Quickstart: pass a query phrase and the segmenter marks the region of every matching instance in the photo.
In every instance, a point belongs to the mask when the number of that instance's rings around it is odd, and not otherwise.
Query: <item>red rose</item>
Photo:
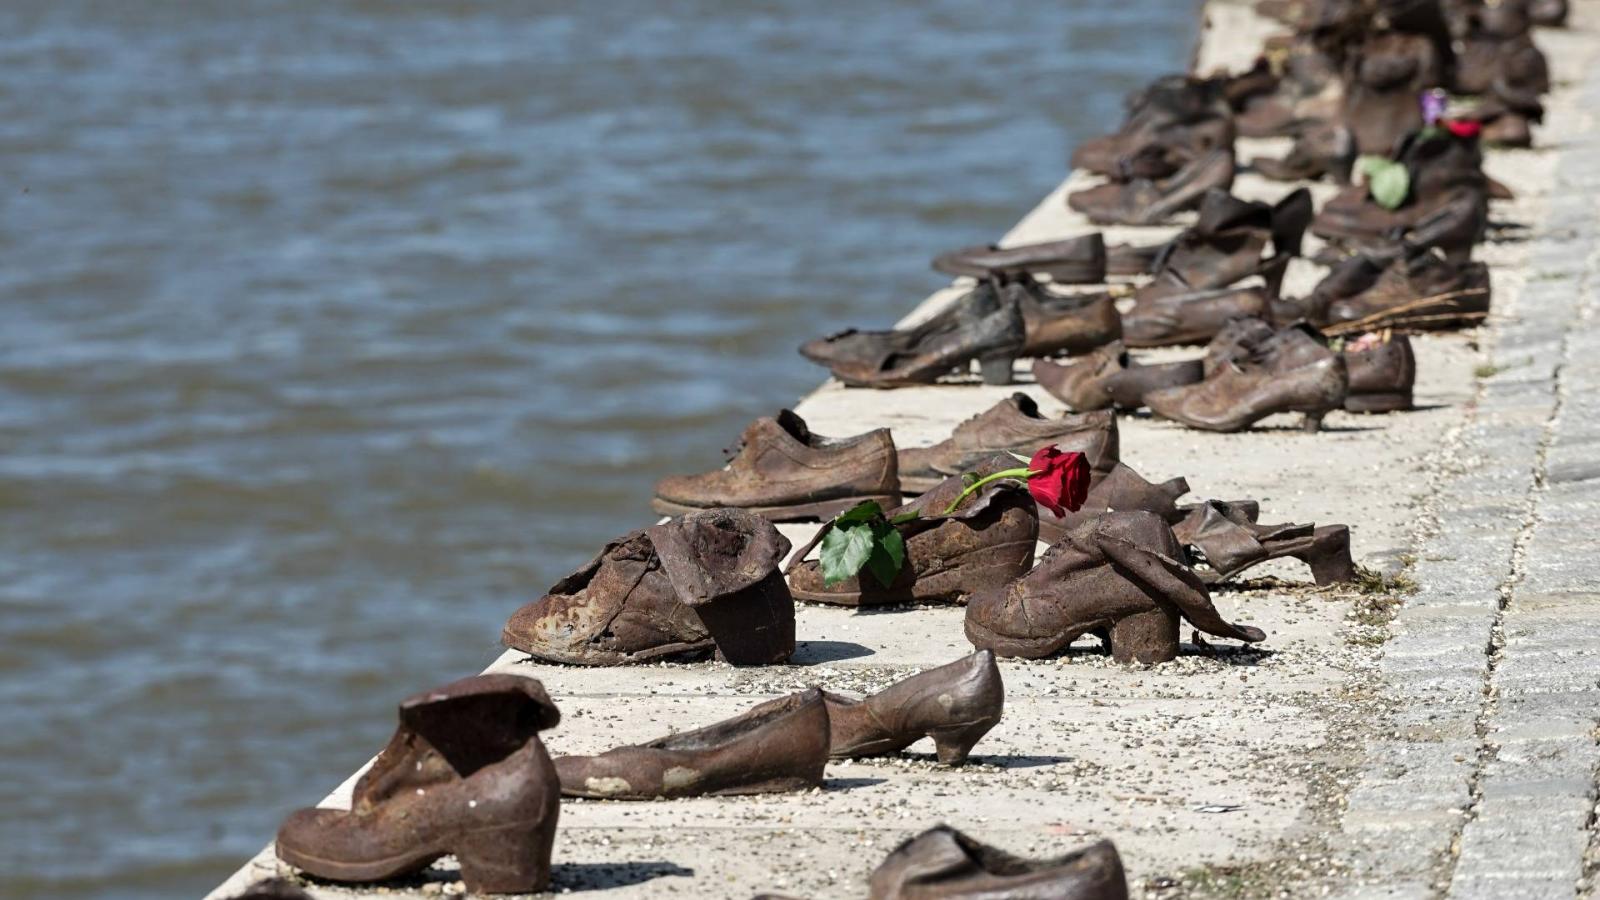
[[[1479,136],[1483,127],[1481,121],[1462,119],[1445,119],[1442,123],[1449,132],[1458,138],[1469,139]]]
[[[1056,445],[1049,445],[1036,452],[1030,461],[1027,487],[1037,503],[1051,510],[1056,517],[1063,517],[1068,510],[1077,512],[1086,500],[1090,481],[1090,467],[1083,452],[1061,452]]]

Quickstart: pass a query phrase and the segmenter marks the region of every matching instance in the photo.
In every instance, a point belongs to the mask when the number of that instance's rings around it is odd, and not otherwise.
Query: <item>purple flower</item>
[[[1431,126],[1437,123],[1443,116],[1445,112],[1448,98],[1446,92],[1439,88],[1433,88],[1423,92],[1420,97],[1420,104],[1425,124]]]

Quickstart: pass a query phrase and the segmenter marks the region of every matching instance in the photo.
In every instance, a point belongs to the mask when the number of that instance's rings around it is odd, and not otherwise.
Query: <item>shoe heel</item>
[[[1324,418],[1326,414],[1326,410],[1319,410],[1317,411],[1309,411],[1304,413],[1300,427],[1303,432],[1310,433],[1316,433],[1321,430]]]
[[[1107,637],[1113,659],[1118,662],[1157,663],[1170,661],[1177,656],[1179,629],[1178,615],[1158,609],[1124,617],[1113,624]]]
[[[1356,569],[1350,551],[1348,529],[1341,529],[1330,534],[1314,536],[1312,548],[1297,557],[1309,567],[1315,584],[1319,586],[1353,581],[1356,576]]]
[[[1015,357],[1007,356],[980,360],[980,370],[983,383],[987,385],[1011,385],[1014,380],[1014,369]]]
[[[941,764],[957,768],[965,763],[974,745],[993,728],[997,720],[985,720],[964,726],[930,733],[935,745],[937,757]]]
[[[538,893],[548,887],[550,875],[550,861],[555,829],[553,820],[548,823],[524,824],[481,830],[466,835],[455,849],[465,887],[469,893]]]

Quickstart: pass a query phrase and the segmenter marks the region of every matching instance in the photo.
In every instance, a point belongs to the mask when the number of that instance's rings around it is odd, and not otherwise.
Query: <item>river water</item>
[[[660,474],[712,467],[748,418],[775,411],[821,378],[793,349],[803,338],[851,324],[888,324],[941,282],[926,264],[936,250],[996,237],[1061,178],[1072,141],[1115,125],[1125,91],[1185,63],[1194,28],[1192,5],[1168,0],[966,3],[949,0],[591,3],[208,0],[5,0],[0,14],[0,698],[0,896],[173,898],[200,894],[267,841],[285,811],[315,801],[385,741],[402,695],[478,670],[496,654],[503,619],[616,534],[648,521],[650,485]]]

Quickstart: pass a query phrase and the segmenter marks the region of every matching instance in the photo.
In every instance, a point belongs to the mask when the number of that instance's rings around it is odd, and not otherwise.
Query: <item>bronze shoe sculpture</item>
[[[1127,900],[1128,893],[1123,864],[1113,844],[1105,840],[1052,859],[1037,860],[1022,858],[981,843],[948,826],[940,824],[897,846],[870,876],[869,900]]]
[[[277,832],[277,857],[315,877],[342,882],[376,882],[419,871],[447,853],[457,856],[466,888],[471,893],[535,893],[548,886],[551,853],[559,810],[559,790],[554,768],[537,734],[559,722],[559,713],[538,681],[506,673],[474,676],[410,697],[400,705],[398,730],[354,788],[351,810],[305,808],[290,815]]]
[[[1162,157],[1177,156],[1197,157],[1217,147],[1233,145],[1234,129],[1225,100],[1213,83],[1185,76],[1165,76],[1127,99],[1128,117],[1116,132],[1085,141],[1075,148],[1070,161],[1072,168],[1110,177],[1126,172],[1130,160],[1150,153],[1147,148],[1158,148]]]
[[[1106,274],[1106,249],[1102,236],[1096,232],[1075,238],[1006,247],[987,245],[961,248],[941,254],[933,260],[932,267],[937,271],[956,276],[987,277],[1008,277],[1027,274],[1048,276],[1055,283],[1092,284],[1102,282]]]
[[[1385,332],[1381,334],[1370,334],[1346,344],[1343,353],[1349,374],[1349,391],[1344,406],[1348,412],[1379,413],[1412,409],[1416,369],[1416,361],[1410,339],[1405,335]]]
[[[1094,633],[1109,646],[1112,657],[1119,662],[1158,663],[1176,658],[1180,619],[1209,634],[1250,642],[1265,640],[1260,629],[1228,623],[1218,614],[1201,579],[1182,561],[1186,555],[1169,525],[1153,512],[1108,512],[1080,524],[1050,548],[1031,572],[1005,588],[974,595],[967,605],[965,632],[973,646],[1007,657],[1044,658],[1058,653],[1082,635]]]
[[[1271,315],[1275,292],[1266,287],[1235,286],[1167,295],[1134,306],[1123,316],[1123,341],[1127,346],[1137,348],[1206,344],[1229,322],[1241,318],[1265,318]]]
[[[673,734],[636,746],[622,746],[594,756],[561,756],[554,761],[562,796],[618,800],[643,800],[798,791],[821,786],[829,753],[830,730],[827,705],[821,691],[814,688],[763,703],[733,718],[697,730]]]
[[[744,430],[725,468],[697,475],[665,477],[658,482],[652,506],[659,513],[672,515],[719,507],[739,507],[776,522],[823,520],[869,499],[887,508],[899,503],[898,455],[888,428],[846,438],[831,438],[813,434],[802,418],[787,409],[775,416],[758,419]]]
[[[1021,355],[1029,357],[1044,357],[1088,352],[1118,338],[1122,330],[1122,320],[1111,294],[1103,291],[1087,293],[1065,294],[1054,292],[1034,281],[1030,276],[1022,275],[1006,288],[1022,313],[1025,329],[1025,340]]]
[[[1094,473],[1085,501],[1079,510],[1067,512],[1064,517],[1040,514],[1040,539],[1050,545],[1060,541],[1069,531],[1087,521],[1108,512],[1143,511],[1153,513],[1169,524],[1181,521],[1188,512],[1175,501],[1189,491],[1187,480],[1181,476],[1158,484],[1149,482],[1129,466],[1119,464],[1108,473]]]
[[[1137,178],[1123,183],[1113,182],[1069,194],[1067,200],[1070,207],[1099,224],[1154,225],[1165,223],[1176,213],[1198,207],[1207,191],[1214,189],[1228,190],[1233,184],[1235,161],[1231,146],[1216,149],[1196,158],[1170,177],[1162,179]]]
[[[1347,62],[1345,74],[1345,96],[1341,122],[1351,131],[1357,152],[1363,154],[1388,154],[1406,134],[1424,126],[1424,120],[1418,98],[1426,89],[1447,87],[1450,67],[1450,47],[1435,35],[1398,31],[1381,31],[1370,34]]]
[[[1142,364],[1133,360],[1120,340],[1065,365],[1045,360],[1035,360],[1032,369],[1036,382],[1045,390],[1072,410],[1083,412],[1103,409],[1134,410],[1143,406],[1145,393],[1164,388],[1192,384],[1204,377],[1200,359],[1158,364]]]
[[[805,343],[799,350],[804,357],[828,367],[837,379],[849,386],[888,388],[935,383],[941,376],[968,369],[974,360],[978,361],[985,384],[1011,384],[1015,359],[1021,354],[1026,335],[1022,313],[1013,295],[1002,295],[1003,285],[991,279],[982,282],[927,321],[910,329],[877,331],[847,330]]]
[[[1115,416],[1101,412],[1047,418],[1040,413],[1037,403],[1029,395],[1018,392],[956,426],[949,438],[929,447],[899,449],[898,468],[903,493],[914,494],[933,488],[952,475],[964,473],[997,453],[1008,452],[1029,456],[1041,446],[1056,444],[1064,451],[1084,452],[1092,470],[1107,471],[1119,461],[1119,442]]]
[[[1315,288],[1305,303],[1313,319],[1340,333],[1397,327],[1424,330],[1469,327],[1483,322],[1491,307],[1491,287],[1487,265],[1479,262],[1456,262],[1436,250],[1413,253],[1404,258],[1381,261],[1358,255],[1342,263]]]
[[[502,643],[541,660],[574,665],[617,665],[714,656],[736,665],[764,665],[786,661],[795,649],[793,601],[778,566],[792,546],[767,519],[731,507],[688,514],[613,540],[593,560],[552,587],[546,596],[517,610],[504,627]]]
[[[1000,673],[993,653],[982,649],[959,660],[907,678],[860,701],[825,691],[831,731],[831,757],[838,760],[895,754],[926,736],[933,740],[939,762],[952,767],[964,764],[973,746],[1000,721],[1005,696]]]
[[[1248,511],[1234,508],[1226,503],[1211,501],[1192,508],[1184,519],[1173,526],[1173,531],[1180,543],[1198,550],[1199,564],[1194,569],[1203,581],[1214,584],[1233,578],[1249,568],[1272,559],[1291,557],[1307,563],[1317,586],[1353,581],[1357,573],[1351,556],[1349,528],[1343,525],[1322,526],[1291,524],[1268,526],[1258,524]]]
[[[1303,188],[1290,193],[1275,204],[1242,200],[1222,190],[1208,191],[1201,200],[1197,222],[1164,246],[1153,266],[1154,278],[1134,292],[1136,307],[1165,297],[1230,286],[1248,277],[1259,276],[1266,280],[1269,293],[1276,294],[1289,258],[1300,254],[1303,235],[1314,213],[1310,192]]]
[[[988,485],[953,512],[944,512],[964,491],[963,475],[953,475],[911,503],[889,512],[886,518],[902,537],[905,558],[895,579],[884,585],[871,573],[860,573],[829,585],[819,561],[805,558],[822,541],[834,523],[825,524],[808,545],[794,555],[788,569],[790,591],[797,600],[847,606],[867,606],[906,603],[957,603],[976,592],[1002,585],[1027,572],[1032,565],[1039,528],[1039,513],[1033,497],[1019,486],[1003,480]],[[1016,460],[1002,453],[970,469],[978,477],[1017,466]]]
[[[1307,127],[1298,136],[1287,155],[1281,159],[1266,157],[1252,159],[1251,166],[1261,176],[1278,181],[1302,181],[1313,180],[1326,176],[1337,184],[1349,184],[1357,154],[1354,137],[1348,129],[1336,122],[1322,122]]]
[[[1317,432],[1327,411],[1342,407],[1348,391],[1348,374],[1344,358],[1328,349],[1320,336],[1310,329],[1290,328],[1278,332],[1257,355],[1241,360],[1228,360],[1198,384],[1147,393],[1145,401],[1155,415],[1200,430],[1230,432],[1244,430],[1270,414],[1296,411],[1304,415],[1303,429]]]

